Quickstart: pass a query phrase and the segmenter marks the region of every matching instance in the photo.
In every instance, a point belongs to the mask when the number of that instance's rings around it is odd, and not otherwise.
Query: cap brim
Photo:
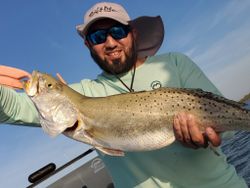
[[[117,18],[111,18],[108,16],[101,16],[103,17],[98,17],[92,20],[90,20],[92,21],[86,24],[81,24],[76,26],[76,29],[79,35],[84,38],[87,32],[87,31],[92,24],[97,21],[103,19],[108,18],[119,22],[125,25],[127,25],[130,23],[126,20],[124,20]]]

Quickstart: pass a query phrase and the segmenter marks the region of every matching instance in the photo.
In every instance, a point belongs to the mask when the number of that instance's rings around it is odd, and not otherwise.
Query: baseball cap
[[[136,40],[138,57],[142,57],[151,56],[155,54],[158,50],[163,42],[164,34],[164,26],[162,20],[160,16],[153,17],[147,16],[142,16],[135,19],[131,20],[126,10],[120,5],[115,3],[107,2],[101,2],[96,4],[89,9],[84,16],[84,23],[76,26],[77,31],[79,35],[83,38],[86,36],[88,29],[92,24],[98,20],[106,18],[112,19],[125,25],[130,25],[136,30],[137,34]]]

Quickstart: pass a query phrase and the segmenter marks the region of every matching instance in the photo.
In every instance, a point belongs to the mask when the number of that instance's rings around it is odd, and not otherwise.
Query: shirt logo
[[[104,12],[118,12],[110,6],[111,7],[105,6],[102,7],[98,7],[89,14],[89,17],[91,17],[95,15],[96,14]]]
[[[91,167],[93,169],[94,173],[96,173],[104,168],[105,166],[101,159],[99,158],[94,158],[96,159],[92,160],[90,168]]]
[[[151,85],[152,90],[153,89],[157,89],[162,87],[162,85],[160,81],[156,80],[152,82]]]

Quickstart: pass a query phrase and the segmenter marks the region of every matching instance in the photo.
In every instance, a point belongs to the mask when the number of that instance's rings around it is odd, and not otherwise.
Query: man
[[[178,53],[170,53],[159,55],[155,55],[161,44],[163,39],[164,31],[160,17],[141,17],[134,20],[130,20],[129,16],[122,6],[112,3],[98,3],[88,10],[84,18],[84,24],[77,26],[78,33],[83,37],[93,59],[99,65],[103,72],[96,80],[83,80],[79,83],[69,85],[74,89],[85,95],[95,97],[112,95],[120,93],[154,89],[160,87],[172,87],[199,88],[219,94],[219,92],[196,65],[187,57]],[[167,147],[158,150],[145,152],[127,152],[124,157],[113,157],[99,153],[110,172],[116,187],[120,188],[141,187],[164,187],[168,188],[172,187],[211,188],[236,188],[247,187],[243,179],[237,176],[234,168],[227,163],[224,155],[219,148],[214,148],[219,155],[217,155],[207,146],[209,141],[215,147],[220,145],[220,137],[212,128],[208,128],[205,133],[199,132],[196,118],[189,114],[184,112],[175,116],[173,124],[175,135],[178,141]],[[0,121],[4,123],[38,125],[39,123],[37,112],[33,105],[26,95],[17,93],[0,85]],[[5,75],[5,84],[13,87],[21,77],[29,75],[24,72],[19,72],[12,83],[8,82],[14,78],[6,78],[9,76],[13,76],[13,72]]]

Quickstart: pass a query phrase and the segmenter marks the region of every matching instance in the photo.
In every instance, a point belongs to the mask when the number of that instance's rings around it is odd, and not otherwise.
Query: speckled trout
[[[173,131],[173,118],[175,114],[186,111],[191,113],[196,116],[199,121],[199,128],[202,132],[208,126],[212,126],[216,131],[239,130],[250,130],[250,115],[249,111],[243,108],[242,103],[235,102],[214,94],[197,89],[161,88],[150,91],[135,92],[115,95],[104,97],[87,97],[75,91],[65,84],[49,75],[33,71],[32,78],[24,83],[24,89],[35,105],[39,113],[41,126],[50,136],[55,136],[61,133],[71,138],[93,146],[97,149],[109,155],[120,156],[124,155],[124,151],[145,151],[158,149],[170,145],[175,139]]]

